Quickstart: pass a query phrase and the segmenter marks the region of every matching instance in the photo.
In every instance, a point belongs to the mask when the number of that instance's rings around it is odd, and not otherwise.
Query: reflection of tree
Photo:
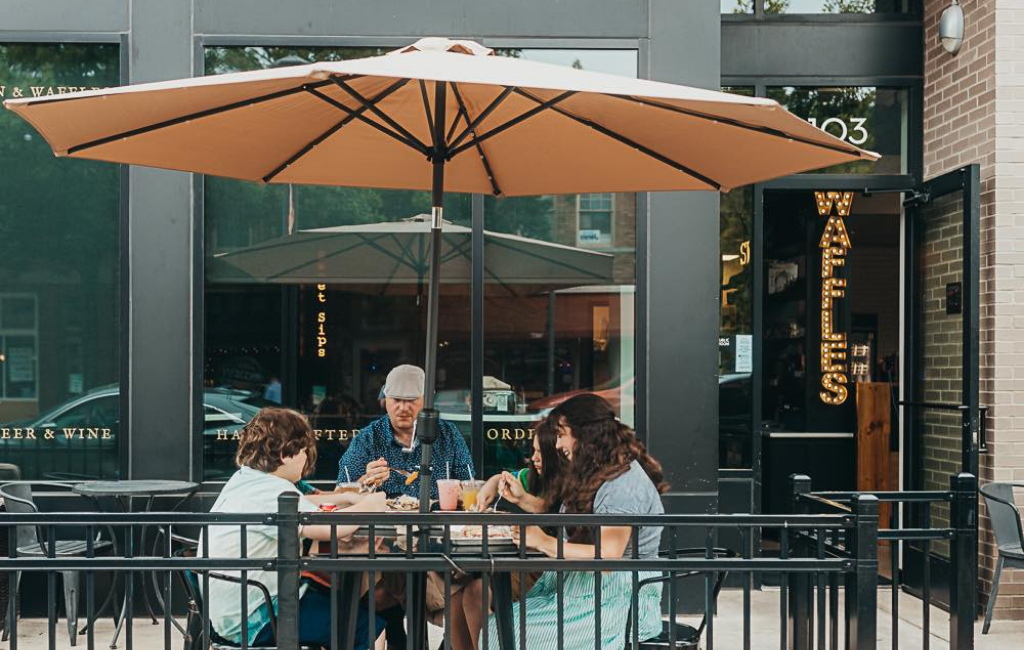
[[[767,96],[777,101],[795,115],[805,119],[813,117],[821,127],[828,118],[838,118],[849,126],[853,125],[851,118],[865,118],[864,127],[867,131],[867,140],[857,146],[870,150],[876,150],[876,130],[875,125],[876,89],[872,87],[843,87],[829,88],[807,87],[777,87],[768,89]],[[829,172],[860,173],[870,173],[875,164],[872,160],[859,160],[830,168]],[[839,135],[833,131],[829,131],[834,135]]]
[[[27,123],[10,111],[0,111],[0,158],[5,173],[0,174],[0,271],[4,291],[32,293],[40,296],[40,377],[49,378],[38,386],[42,409],[67,398],[68,373],[83,372],[84,389],[117,380],[118,326],[118,256],[119,252],[118,167],[107,163],[56,158],[43,138]],[[29,97],[33,87],[84,86],[118,86],[120,73],[118,46],[91,44],[0,44],[0,85],[5,86],[5,96],[11,99],[17,86]],[[87,342],[78,358],[70,358],[63,353],[74,337]]]

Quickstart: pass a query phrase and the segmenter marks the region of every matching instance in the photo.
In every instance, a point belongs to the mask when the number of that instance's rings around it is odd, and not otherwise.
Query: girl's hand
[[[512,538],[516,544],[528,549],[532,549],[540,551],[547,555],[551,555],[550,550],[552,549],[555,538],[546,534],[539,526],[527,526],[525,532],[525,537],[521,536],[522,527],[518,526],[512,526]]]
[[[501,482],[501,475],[496,475],[487,480],[478,493],[477,497],[476,506],[477,510],[481,511],[485,510],[496,500],[500,482]]]
[[[518,505],[527,495],[521,483],[515,476],[508,472],[503,472],[500,479],[499,491],[502,497],[510,502]]]

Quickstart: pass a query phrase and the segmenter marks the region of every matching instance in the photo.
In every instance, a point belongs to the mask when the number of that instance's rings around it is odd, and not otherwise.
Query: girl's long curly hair
[[[594,394],[582,394],[569,399],[553,409],[548,418],[554,425],[568,427],[576,441],[573,456],[561,485],[561,499],[567,513],[592,514],[595,496],[602,485],[624,474],[634,460],[640,464],[661,495],[669,489],[660,464],[650,456],[633,429],[619,421],[612,406],[604,399]]]

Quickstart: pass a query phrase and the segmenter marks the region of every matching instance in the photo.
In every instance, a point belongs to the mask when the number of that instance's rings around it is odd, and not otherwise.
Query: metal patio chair
[[[39,526],[18,526],[16,536],[18,557],[86,557],[89,546],[87,539],[58,539],[54,536],[52,548],[48,547],[50,539]],[[33,485],[63,490],[69,490],[68,484],[39,481],[16,481],[0,485],[0,497],[4,502],[8,512],[21,514],[38,513],[39,509],[33,500]],[[75,646],[77,642],[78,600],[79,590],[79,571],[61,571],[70,645]],[[113,542],[102,539],[98,531],[92,545],[95,553],[111,548]],[[8,607],[2,640],[6,642],[12,623],[11,616],[14,608]],[[20,572],[15,572],[9,598],[16,601],[20,580]]]
[[[719,594],[728,575],[728,571],[719,571],[713,589],[711,612],[705,611],[700,623],[697,628],[685,623],[664,620],[661,634],[651,639],[641,639],[639,644],[640,650],[697,650],[709,617],[714,615]],[[639,590],[648,585],[701,576],[701,571],[685,571],[641,580],[638,586]],[[692,557],[705,558],[707,551],[706,547],[677,549],[674,553],[674,557]],[[714,548],[710,550],[716,558],[740,558],[739,553],[730,549]],[[632,620],[627,620],[626,649],[631,648],[632,638],[631,633]],[[672,551],[663,551],[659,554],[663,557],[673,557]],[[675,629],[675,645],[670,645],[673,624]]]
[[[184,570],[178,574],[187,599],[187,612],[184,639],[184,650],[231,650],[241,645],[225,639],[210,626],[209,642],[205,640],[205,633],[203,621],[203,597],[200,581],[201,571]],[[270,613],[270,625],[276,639],[277,633],[277,618],[269,590],[263,583],[249,579],[248,584],[261,592],[264,602]],[[173,554],[177,557],[195,557],[198,547],[198,540],[174,535],[171,540],[180,546]],[[221,580],[241,585],[242,579],[209,570],[208,574],[211,580]],[[276,646],[249,646],[263,650],[276,650]],[[302,645],[299,650],[321,650],[311,646]]]
[[[1024,488],[1024,483],[1014,483],[994,482],[981,487],[980,492],[985,500],[998,549],[998,556],[992,586],[992,591],[988,600],[982,634],[988,633],[998,593],[1001,574],[1004,567],[1012,569],[1024,569],[1024,530],[1020,513],[1014,499],[1013,488]]]

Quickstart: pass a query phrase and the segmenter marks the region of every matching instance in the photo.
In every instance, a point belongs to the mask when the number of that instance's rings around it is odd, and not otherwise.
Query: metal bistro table
[[[90,481],[77,484],[72,488],[75,493],[90,499],[96,504],[97,510],[102,511],[100,500],[106,498],[114,500],[120,512],[131,512],[133,499],[146,499],[142,512],[150,512],[156,497],[180,496],[180,500],[173,509],[177,508],[196,492],[201,486],[197,483],[184,481],[162,480],[121,480],[119,481]],[[111,649],[115,648],[130,607],[130,600],[133,591],[134,573],[129,573],[121,610],[118,618],[114,636],[110,644]],[[115,534],[113,542],[116,554],[124,555],[125,551],[133,552],[134,541],[129,533],[125,538],[126,548],[121,547]],[[143,600],[153,624],[158,624],[147,591],[144,577],[142,583]],[[146,526],[140,529],[139,547],[145,552]],[[160,597],[159,589],[154,589],[161,608],[165,606]],[[88,621],[87,625],[91,626],[94,621]],[[113,593],[113,589],[108,596],[108,601]],[[97,611],[102,611],[105,604]]]
[[[482,540],[467,540],[456,542],[449,537],[447,550],[442,526],[432,526],[428,534],[432,542],[426,552],[432,554],[443,554],[450,557],[481,557],[485,558],[519,556],[520,550],[516,544],[490,538],[485,546]],[[511,573],[507,572],[491,573],[495,614],[500,650],[514,650],[514,633],[512,615],[513,600],[512,596]],[[357,610],[361,580],[361,574],[347,572],[342,575],[339,587],[340,594],[347,596],[352,605],[341,612],[338,629],[344,636],[344,647],[354,647]],[[410,533],[398,530],[404,525],[378,524],[373,527],[373,540],[390,540],[409,539]],[[412,650],[424,650],[425,639],[412,634],[411,644]],[[369,526],[364,526],[356,533],[356,537],[369,538]],[[423,598],[420,594],[414,607],[423,607]],[[407,612],[407,616],[426,616],[424,612]],[[410,534],[414,540],[420,538],[421,532],[415,531]],[[410,624],[410,629],[415,630],[414,626]]]

